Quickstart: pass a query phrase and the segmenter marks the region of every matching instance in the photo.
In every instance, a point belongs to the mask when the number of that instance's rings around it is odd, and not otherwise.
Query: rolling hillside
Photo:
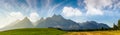
[[[26,28],[24,29],[18,29],[5,31],[0,32],[0,35],[61,35],[65,33],[66,33],[66,32],[55,29],[49,28]]]

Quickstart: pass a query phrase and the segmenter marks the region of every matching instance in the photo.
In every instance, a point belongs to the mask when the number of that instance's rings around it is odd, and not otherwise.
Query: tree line
[[[118,24],[116,25],[117,24],[113,24],[113,29],[115,30],[119,30],[120,28],[120,20],[118,20]]]

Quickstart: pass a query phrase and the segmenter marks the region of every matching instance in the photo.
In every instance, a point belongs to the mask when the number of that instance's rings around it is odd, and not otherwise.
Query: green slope
[[[0,32],[0,35],[61,35],[65,33],[66,33],[66,32],[55,29],[49,28],[26,28],[24,29],[18,29],[5,31]]]

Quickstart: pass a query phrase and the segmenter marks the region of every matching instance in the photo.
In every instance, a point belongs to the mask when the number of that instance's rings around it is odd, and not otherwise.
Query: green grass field
[[[66,33],[66,32],[55,29],[49,28],[27,28],[25,29],[18,29],[5,31],[0,32],[0,35],[61,35],[65,33]]]
[[[5,31],[1,31],[0,34],[1,35],[120,35],[120,30],[116,30],[112,31],[114,30],[108,31],[91,31],[87,32],[89,31],[81,32],[69,32],[61,31],[56,29],[50,28],[27,28],[23,29],[17,29]]]

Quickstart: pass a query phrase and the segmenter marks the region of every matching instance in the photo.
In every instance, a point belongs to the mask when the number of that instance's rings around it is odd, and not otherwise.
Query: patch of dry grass
[[[69,32],[63,35],[120,35],[120,30],[115,30],[117,31],[97,31],[85,32]]]

